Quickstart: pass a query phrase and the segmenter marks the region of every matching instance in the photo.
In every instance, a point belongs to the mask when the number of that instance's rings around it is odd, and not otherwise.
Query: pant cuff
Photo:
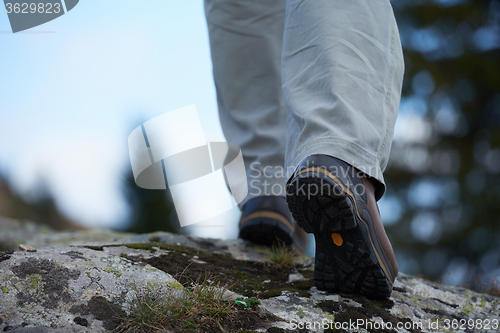
[[[371,154],[363,148],[350,142],[334,138],[320,138],[309,142],[296,151],[292,158],[287,158],[287,169],[286,178],[290,179],[298,166],[304,159],[312,155],[319,154],[328,155],[339,159],[353,166],[375,180],[375,196],[377,201],[385,194],[386,187],[382,171],[380,167],[380,162],[377,157]]]

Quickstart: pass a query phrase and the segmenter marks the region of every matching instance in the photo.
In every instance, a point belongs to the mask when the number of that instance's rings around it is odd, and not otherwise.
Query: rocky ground
[[[294,265],[278,264],[270,261],[265,249],[237,240],[219,240],[192,238],[167,233],[133,234],[104,231],[55,232],[31,222],[0,219],[0,310],[0,330],[15,332],[100,332],[115,331],[129,314],[130,302],[139,291],[155,286],[175,291],[187,280],[195,281],[201,277],[207,277],[219,281],[229,290],[224,294],[229,302],[235,302],[237,297],[256,297],[261,303],[247,309],[241,307],[236,313],[214,325],[179,330],[185,332],[207,331],[220,332],[402,332],[500,332],[500,299],[461,288],[445,286],[400,273],[390,300],[371,300],[360,296],[330,294],[316,290],[312,283],[313,262],[311,258],[298,257]],[[18,244],[27,244],[37,251],[20,250]]]

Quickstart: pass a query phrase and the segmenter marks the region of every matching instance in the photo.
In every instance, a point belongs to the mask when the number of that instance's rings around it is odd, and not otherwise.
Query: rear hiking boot
[[[314,276],[314,283],[319,290],[340,293],[359,294],[374,298],[382,298],[390,296],[398,268],[392,247],[384,229],[376,203],[373,183],[358,170],[341,160],[325,155],[312,155],[301,163],[287,185],[287,200],[290,210],[298,225],[308,233],[314,234],[316,245]]]
[[[295,245],[300,251],[304,252],[307,244],[307,235],[302,229],[298,227],[289,210],[287,204],[285,197],[273,196],[261,196],[249,200],[243,208],[239,226],[239,238],[258,244],[270,246],[278,242],[287,245]]]

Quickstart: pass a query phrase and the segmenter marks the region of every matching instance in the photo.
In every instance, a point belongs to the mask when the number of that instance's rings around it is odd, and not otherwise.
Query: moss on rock
[[[12,267],[12,272],[19,278],[24,280],[28,285],[27,289],[16,294],[20,305],[32,303],[40,304],[44,307],[49,308],[56,308],[59,301],[68,302],[72,300],[72,296],[67,292],[68,283],[69,279],[76,280],[79,276],[81,272],[56,265],[53,261],[45,259],[27,258],[27,260],[20,263],[19,265]]]
[[[234,292],[250,297],[268,298],[281,295],[283,290],[298,292],[300,296],[306,297],[310,296],[309,289],[313,287],[312,272],[299,264],[295,269],[307,278],[305,279],[288,283],[289,274],[293,272],[293,268],[270,262],[261,262],[237,260],[227,253],[215,252],[178,245],[155,243],[143,243],[141,244],[126,244],[125,246],[136,249],[151,251],[156,248],[168,251],[167,253],[147,259],[131,256],[128,259],[148,264],[158,269],[177,277],[182,284],[197,280],[199,276],[212,275],[223,282]]]

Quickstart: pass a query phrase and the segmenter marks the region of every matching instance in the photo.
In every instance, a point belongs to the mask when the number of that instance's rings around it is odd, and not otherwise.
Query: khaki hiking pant
[[[385,190],[383,172],[388,162],[401,91],[404,65],[399,35],[392,8],[388,0],[204,0],[221,125],[227,140],[240,146],[242,150],[249,184],[249,194],[241,206],[254,197],[265,195],[285,195],[284,185],[302,160],[313,154],[326,154],[343,160],[379,181],[377,200]]]

